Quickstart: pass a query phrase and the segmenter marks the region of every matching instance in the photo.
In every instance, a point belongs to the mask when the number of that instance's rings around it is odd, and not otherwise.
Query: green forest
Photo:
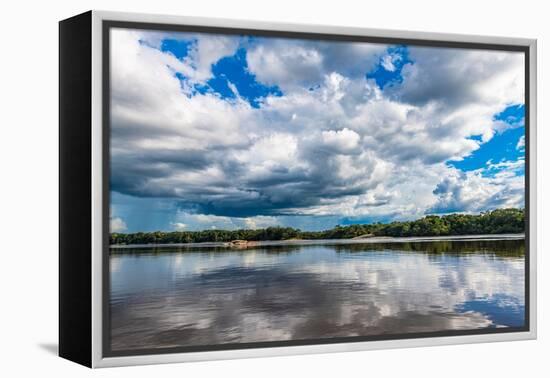
[[[331,229],[322,231],[304,231],[289,227],[271,227],[260,229],[216,230],[162,232],[164,231],[128,233],[110,233],[110,245],[154,244],[190,243],[209,242],[229,242],[235,240],[255,241],[301,239],[346,239],[360,237],[384,236],[393,237],[428,236],[465,235],[516,233],[523,233],[525,229],[525,214],[524,209],[507,208],[484,212],[476,215],[460,214],[454,214],[439,216],[431,215],[412,221],[406,221],[386,223],[357,224],[344,226],[338,225]]]

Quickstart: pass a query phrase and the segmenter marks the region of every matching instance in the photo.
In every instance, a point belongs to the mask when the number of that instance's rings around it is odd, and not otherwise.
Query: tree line
[[[524,209],[507,208],[484,212],[476,215],[464,214],[453,214],[440,216],[434,215],[429,215],[413,221],[397,221],[389,223],[380,223],[345,225],[347,226],[338,225],[334,228],[322,231],[304,231],[289,227],[270,227],[262,229],[218,230],[217,229],[197,231],[182,231],[166,232],[162,231],[129,233],[110,233],[110,245],[191,243],[210,242],[228,242],[234,240],[261,241],[270,240],[307,239],[345,239],[358,237],[381,236],[399,237],[424,236],[465,235],[515,233],[523,233],[525,229],[525,214]]]

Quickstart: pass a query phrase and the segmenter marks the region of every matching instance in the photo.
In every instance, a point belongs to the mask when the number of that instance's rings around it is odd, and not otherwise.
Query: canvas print
[[[526,154],[525,53],[511,49],[342,40],[294,36],[138,29],[112,26],[109,31],[109,202],[110,222],[106,308],[108,352],[116,355],[230,348],[376,340],[514,331],[526,328],[525,158]]]

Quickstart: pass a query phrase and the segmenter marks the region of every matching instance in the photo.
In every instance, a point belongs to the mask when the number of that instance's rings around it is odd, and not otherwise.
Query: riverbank
[[[176,247],[197,248],[237,248],[239,249],[266,246],[289,245],[294,245],[298,246],[305,245],[335,245],[358,244],[387,243],[433,242],[438,241],[481,241],[504,240],[520,240],[526,238],[522,232],[521,234],[492,234],[470,235],[434,236],[400,237],[375,237],[356,239],[295,239],[271,241],[252,241],[232,245],[232,242],[214,242],[192,243],[173,243],[118,245],[111,245],[109,249],[160,248]]]

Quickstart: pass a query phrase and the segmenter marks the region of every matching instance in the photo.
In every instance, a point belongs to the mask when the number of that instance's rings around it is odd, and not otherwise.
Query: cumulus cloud
[[[523,175],[518,175],[518,170],[524,169],[524,161],[520,160],[511,162],[507,161],[494,164],[490,162],[485,169],[469,172],[462,172],[452,168],[436,187],[433,192],[437,197],[437,201],[430,211],[436,213],[467,212],[477,212],[489,209],[508,207],[524,207],[524,195],[525,187]]]
[[[185,231],[188,226],[187,224],[180,222],[174,222],[173,221],[172,226],[175,231]]]
[[[401,70],[402,82],[383,89],[365,75],[379,64],[387,71],[395,71],[400,54],[389,54],[386,45],[285,39],[226,37],[180,33],[169,38],[184,38],[190,42],[188,55],[181,59],[160,49],[162,33],[116,29],[112,33],[111,155],[111,187],[113,191],[133,196],[172,199],[180,210],[173,222],[192,228],[235,228],[277,224],[288,216],[329,216],[411,218],[428,212],[471,211],[521,203],[522,175],[508,167],[487,167],[485,172],[462,172],[448,166],[448,162],[463,160],[508,127],[519,127],[494,117],[507,107],[523,103],[523,55],[516,53],[475,50],[409,47],[409,60]],[[279,86],[282,95],[267,95],[256,108],[239,96],[227,98],[212,90],[198,91],[194,85],[212,78],[212,65],[223,57],[231,55],[245,45],[247,69],[260,84]],[[238,83],[230,83],[229,89],[239,94]]]
[[[123,232],[127,230],[127,226],[125,222],[122,218],[118,217],[112,217],[110,220],[110,232]]]
[[[359,134],[356,132],[347,128],[340,130],[330,130],[321,132],[321,137],[323,145],[331,149],[336,152],[344,154],[353,150],[357,148],[360,138]]]
[[[247,229],[256,229],[277,226],[281,225],[279,221],[276,217],[265,216],[243,217],[232,217],[191,213],[184,211],[178,211],[175,217],[178,221],[172,223],[174,230],[181,231],[185,230],[190,231],[206,229],[222,229],[226,230]]]
[[[291,86],[313,84],[317,82],[322,75],[321,65],[323,57],[316,49],[306,47],[299,43],[286,43],[277,41],[269,44],[259,44],[248,53],[248,63],[250,71],[262,82],[271,85],[280,85],[285,89]]]
[[[277,85],[286,90],[306,90],[311,86],[318,85],[323,82],[325,76],[334,72],[350,77],[363,76],[372,69],[379,58],[386,51],[387,45],[343,42],[333,41],[310,41],[294,39],[259,38],[250,48],[247,55],[248,69],[257,77],[260,82],[271,85]]]
[[[192,47],[188,57],[184,60],[191,66],[195,68],[194,72],[193,79],[200,81],[204,81],[212,77],[211,66],[223,57],[233,55],[239,44],[238,38],[229,37],[216,35],[198,34]]]
[[[523,134],[519,139],[517,143],[516,148],[518,150],[524,150],[525,148],[525,137]]]
[[[252,229],[257,229],[277,226],[281,226],[277,218],[273,217],[265,216],[255,216],[257,217],[253,217],[245,218],[244,221],[245,228]]]
[[[393,72],[397,69],[396,68],[395,64],[403,58],[398,54],[386,54],[388,55],[384,55],[381,59],[381,65],[386,71]]]
[[[185,56],[179,59],[168,51],[164,52],[165,56],[179,60],[176,64],[173,59],[168,65],[185,74],[187,78],[195,82],[204,82],[212,77],[212,65],[224,57],[229,56],[234,54],[239,45],[239,40],[233,37],[200,33],[158,32],[141,30],[113,29],[110,37],[114,40],[119,41],[129,36],[133,39],[137,39],[140,44],[156,50],[160,50],[164,40],[173,40],[187,43],[187,50]]]
[[[413,47],[409,47],[409,56],[413,63],[406,64],[402,72],[404,79],[396,94],[405,102],[416,104],[424,104],[428,102],[437,102],[450,107],[454,106],[478,104],[500,106],[493,114],[503,109],[505,105],[523,103],[524,97],[524,55],[520,53],[503,52],[498,51],[425,47]]]
[[[402,69],[403,80],[402,85],[388,89],[391,94],[403,102],[422,107],[430,104],[441,121],[440,125],[435,125],[442,136],[448,135],[463,138],[469,135],[481,135],[484,143],[490,140],[496,132],[510,126],[505,122],[495,119],[495,115],[506,109],[508,105],[522,104],[525,96],[524,69],[524,54],[518,53],[461,49],[444,49],[429,47],[409,47],[409,56],[414,62],[406,64]]]

